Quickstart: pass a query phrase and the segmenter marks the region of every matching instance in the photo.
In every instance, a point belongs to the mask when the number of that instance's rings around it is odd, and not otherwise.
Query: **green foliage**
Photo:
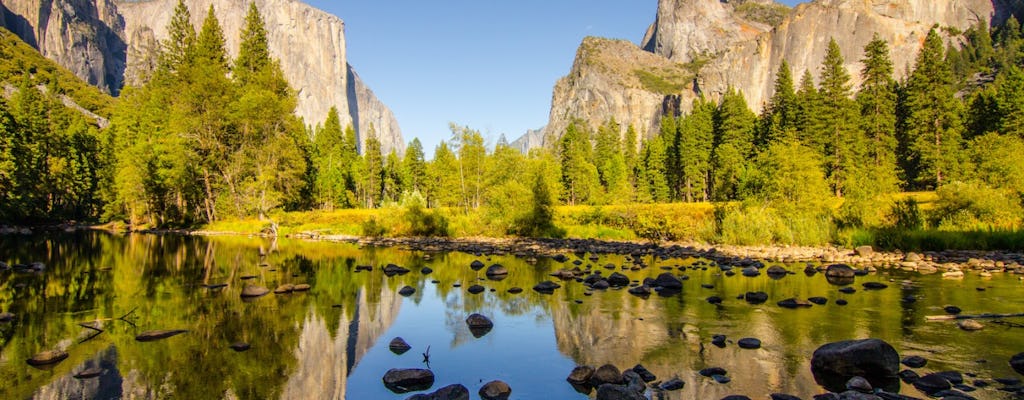
[[[798,109],[798,103],[791,69],[787,61],[783,60],[776,75],[773,94],[761,116],[758,127],[757,144],[759,148],[763,149],[769,144],[776,141],[795,140],[796,136]]]
[[[889,220],[892,227],[902,230],[916,230],[924,227],[924,218],[917,201],[911,197],[894,203],[889,213]]]
[[[935,207],[929,215],[929,223],[940,230],[951,231],[967,231],[989,229],[1010,229],[1019,227],[1024,210],[1021,205],[1021,198],[1016,194],[1006,190],[994,189],[983,184],[971,182],[955,182],[944,186],[937,191],[938,197]]]
[[[362,223],[361,228],[361,236],[376,238],[383,237],[388,234],[389,231],[387,227],[382,224],[375,218],[371,218]]]
[[[641,69],[637,69],[632,72],[639,80],[644,89],[649,92],[667,95],[677,94],[683,92],[692,78],[667,71],[650,71]]]
[[[860,127],[866,140],[864,157],[871,166],[895,172],[896,164],[896,106],[897,100],[896,83],[892,77],[893,69],[888,43],[876,36],[864,49],[864,56],[861,61],[864,66],[861,72],[862,86],[856,97],[860,112]]]
[[[597,200],[598,190],[600,183],[597,169],[593,162],[593,151],[591,141],[591,132],[579,121],[572,121],[568,126],[565,133],[559,141],[559,155],[562,174],[562,197],[565,202],[570,205],[590,203]]]
[[[402,200],[403,214],[403,218],[408,225],[408,229],[405,233],[411,236],[422,237],[445,237],[450,236],[449,223],[447,219],[437,211],[425,211],[426,201],[419,192],[413,192],[404,196]]]
[[[773,2],[768,4],[754,1],[742,2],[735,7],[735,10],[739,15],[748,20],[758,22],[772,26],[778,26],[790,12],[790,8],[782,4]]]
[[[554,223],[554,213],[552,196],[545,180],[542,175],[538,174],[534,179],[534,183],[532,189],[532,206],[528,213],[516,219],[515,223],[509,233],[521,236],[534,237],[550,237],[559,238],[565,236],[565,230],[557,227]]]

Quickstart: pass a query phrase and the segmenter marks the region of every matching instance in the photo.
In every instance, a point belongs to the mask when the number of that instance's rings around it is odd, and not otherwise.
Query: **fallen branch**
[[[1001,314],[985,313],[986,314],[970,315],[949,315],[927,316],[925,318],[926,322],[946,321],[972,319],[994,319],[1001,318],[1024,317],[1024,313]]]

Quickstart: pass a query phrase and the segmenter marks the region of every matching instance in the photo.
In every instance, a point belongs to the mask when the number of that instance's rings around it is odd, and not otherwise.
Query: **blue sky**
[[[310,4],[340,17],[345,21],[349,61],[378,97],[395,113],[407,142],[420,137],[429,158],[438,143],[449,138],[448,122],[453,122],[480,130],[491,145],[504,133],[511,142],[529,129],[539,128],[547,122],[553,86],[558,78],[568,74],[580,40],[589,35],[625,39],[638,43],[655,16],[657,0],[536,0],[502,1],[458,0],[425,1],[417,0],[367,1],[305,0]],[[800,0],[783,0],[792,5]]]

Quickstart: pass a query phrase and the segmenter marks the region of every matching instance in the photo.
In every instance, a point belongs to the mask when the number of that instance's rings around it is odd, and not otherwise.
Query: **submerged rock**
[[[640,364],[638,364],[632,368],[632,371],[636,372],[644,382],[648,383],[656,380],[657,378],[653,373]]]
[[[781,301],[777,303],[778,306],[786,308],[793,309],[804,307],[810,307],[813,305],[809,301],[793,298],[789,298],[791,299],[786,299]]]
[[[290,284],[285,284],[278,286],[274,291],[275,294],[286,294],[290,293],[295,290],[294,289],[294,285]]]
[[[250,285],[243,288],[241,295],[242,298],[256,298],[264,296],[270,293],[270,290],[264,287],[254,285]]]
[[[902,359],[901,362],[904,365],[911,368],[920,368],[924,367],[927,363],[926,359],[920,356],[909,356]]]
[[[471,285],[467,290],[469,293],[474,294],[478,294],[483,292],[487,289],[480,285]]]
[[[416,289],[410,286],[405,286],[399,290],[398,294],[404,297],[407,297],[412,295],[416,293]]]
[[[101,367],[95,366],[82,371],[73,375],[74,378],[79,380],[92,379],[98,377],[103,374],[105,370]]]
[[[550,281],[545,281],[540,283],[539,283],[532,288],[536,291],[544,294],[549,294],[553,293],[555,289],[562,287],[558,284]]]
[[[428,389],[433,385],[435,377],[433,373],[429,370],[423,369],[390,369],[385,374],[382,379],[385,386],[393,392],[399,394],[408,392]]]
[[[512,390],[508,384],[499,380],[494,380],[483,385],[478,393],[482,400],[506,400],[510,397]]]
[[[613,365],[609,364],[605,364],[594,371],[594,372],[589,381],[592,386],[597,387],[604,384],[618,384],[622,383],[623,379],[621,371]]]
[[[243,342],[237,342],[230,345],[229,344],[229,348],[237,352],[243,352],[249,350],[251,347],[251,345],[247,343]]]
[[[589,382],[595,371],[593,367],[587,366],[576,366],[570,374],[566,379],[570,383],[579,385],[586,384]]]
[[[737,341],[738,347],[745,349],[759,349],[761,346],[761,340],[754,338],[744,338]]]
[[[389,344],[389,350],[395,354],[399,355],[403,354],[407,352],[412,348],[404,339],[400,337],[395,337]]]
[[[1024,353],[1020,353],[1015,355],[1010,359],[1009,364],[1014,370],[1020,374],[1024,375]]]
[[[681,389],[685,386],[685,382],[680,379],[676,377],[665,382],[658,386],[661,390],[672,391]]]
[[[674,290],[680,290],[684,287],[682,281],[671,273],[661,273],[655,280],[654,278],[653,286],[660,287],[665,289]]]
[[[25,361],[32,366],[42,366],[56,364],[68,358],[70,356],[67,352],[60,350],[48,350],[36,354]]]
[[[494,278],[508,276],[509,272],[507,268],[499,264],[494,264],[488,268],[486,272],[486,276],[490,278]]]
[[[470,395],[469,390],[464,386],[460,384],[455,384],[443,387],[434,392],[426,394],[417,394],[408,398],[407,400],[470,400]]]
[[[749,303],[754,304],[761,304],[765,303],[768,299],[767,293],[763,292],[748,292],[744,295],[744,299]]]
[[[913,382],[913,386],[919,390],[929,395],[932,395],[941,391],[951,389],[952,385],[949,381],[940,375],[936,374],[929,374],[919,378]]]
[[[967,331],[973,331],[982,330],[984,327],[984,325],[977,321],[968,319],[966,320],[961,320],[957,322],[957,326],[961,329]]]
[[[383,269],[384,274],[389,277],[397,275],[402,275],[406,274],[411,271],[407,269],[394,264],[387,264]]]
[[[622,385],[612,384],[599,385],[597,389],[596,400],[647,400],[646,396],[641,392],[636,391]]]
[[[136,336],[136,340],[140,342],[147,342],[160,340],[168,338],[182,334],[188,332],[187,330],[156,330],[144,332]]]
[[[867,290],[879,290],[888,288],[888,285],[878,282],[866,282],[862,284],[862,287]]]
[[[893,347],[884,341],[875,339],[855,340],[830,343],[820,347],[813,353],[811,361],[812,372],[817,382],[826,388],[834,392],[842,392],[845,388],[845,383],[852,377],[859,376],[866,379],[876,387],[886,388],[899,381],[895,378],[899,370],[900,357]]]

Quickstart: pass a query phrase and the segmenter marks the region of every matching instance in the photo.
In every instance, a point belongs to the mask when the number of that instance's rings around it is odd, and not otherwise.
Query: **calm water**
[[[678,376],[687,383],[682,391],[650,395],[666,399],[717,399],[728,394],[744,394],[759,400],[776,391],[807,397],[823,392],[809,373],[810,353],[829,341],[874,337],[890,341],[902,355],[922,355],[931,361],[919,373],[954,369],[987,378],[1016,376],[1006,361],[1024,348],[1022,329],[988,322],[982,331],[965,333],[950,323],[926,323],[923,316],[941,314],[943,305],[956,304],[968,313],[1024,311],[1024,287],[1015,275],[954,281],[904,272],[883,272],[856,280],[889,282],[890,289],[841,294],[820,275],[808,277],[801,273],[780,279],[723,276],[718,269],[677,271],[690,277],[680,295],[642,299],[617,289],[586,296],[583,285],[571,282],[547,296],[529,289],[563,264],[545,260],[535,266],[513,257],[477,257],[463,253],[436,254],[427,262],[421,253],[387,249],[363,249],[349,245],[249,238],[216,238],[84,233],[48,236],[0,236],[0,259],[12,263],[45,262],[43,273],[0,272],[0,310],[18,315],[12,323],[0,323],[0,399],[74,399],[79,398],[404,399],[383,387],[381,376],[390,368],[423,368],[423,353],[430,346],[430,367],[437,377],[434,389],[460,382],[474,394],[486,382],[499,378],[511,384],[514,399],[584,399],[564,379],[576,364],[614,364],[623,369],[641,363],[663,380]],[[240,301],[242,286],[255,283],[272,289],[282,283],[309,283],[311,292],[286,295],[271,294],[251,302]],[[66,349],[71,357],[50,369],[37,369],[25,363],[34,353],[55,348]],[[762,339],[763,349],[743,350],[731,343],[723,350],[709,344],[712,334]],[[484,274],[468,267],[476,259],[509,267],[510,277],[500,282],[482,280]],[[480,339],[470,334],[463,321],[473,311],[492,317],[496,327]],[[829,305],[797,310],[780,309],[774,302],[793,297],[829,297]],[[692,264],[695,260],[650,260],[651,268],[626,273],[632,280],[655,276],[665,267]],[[189,333],[156,342],[136,342],[135,334],[154,329],[187,329]],[[710,366],[726,367],[733,382],[722,385],[695,372]],[[770,295],[769,303],[754,306],[734,298],[748,291],[764,291]],[[400,356],[389,352],[388,342],[397,335],[406,339],[414,349]],[[408,275],[386,278],[379,268],[391,262],[413,270]],[[100,321],[101,335],[78,323],[117,317],[134,310],[129,322],[117,320]],[[99,378],[79,380],[72,376],[95,366],[105,371]],[[993,388],[972,393],[980,399],[1009,398]],[[475,282],[497,291],[473,295],[464,290]],[[626,263],[622,256],[603,256],[594,266]],[[238,354],[228,347],[235,342],[249,342],[253,349]],[[405,299],[396,291],[407,284],[418,291]],[[703,301],[712,294],[727,299],[720,307]],[[375,265],[373,272],[356,272],[356,265]],[[527,290],[517,295],[505,293],[513,285]],[[203,286],[223,283],[230,286],[213,291]],[[908,294],[919,299],[910,305],[900,301]],[[435,271],[427,277],[418,272],[424,265]],[[903,394],[922,396],[905,384]],[[850,302],[845,308],[834,303],[840,297]]]

